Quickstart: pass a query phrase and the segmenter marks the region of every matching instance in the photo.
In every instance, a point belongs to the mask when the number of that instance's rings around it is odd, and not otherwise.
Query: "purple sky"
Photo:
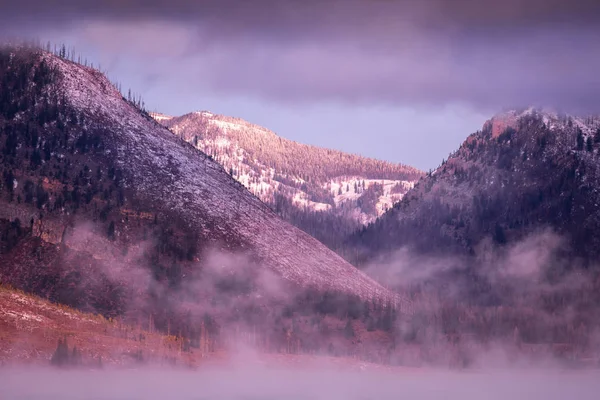
[[[287,138],[414,165],[423,169],[433,168],[494,113],[506,108],[531,105],[547,106],[573,112],[599,111],[600,99],[600,2],[585,0],[509,0],[499,1],[477,0],[345,0],[297,1],[171,0],[85,1],[0,0],[0,35],[35,36],[43,41],[66,42],[106,70],[111,78],[143,95],[149,108],[174,115],[201,109],[244,118],[265,126]]]

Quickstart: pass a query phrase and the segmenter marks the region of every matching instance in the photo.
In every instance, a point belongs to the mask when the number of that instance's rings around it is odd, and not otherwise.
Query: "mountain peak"
[[[237,180],[286,219],[334,249],[352,232],[373,221],[400,200],[422,174],[412,167],[300,143],[278,136],[268,129],[241,119],[199,111],[161,122],[175,134],[211,156],[225,168]]]
[[[520,119],[527,116],[539,116],[543,118],[545,122],[546,122],[552,119],[556,119],[557,115],[556,113],[549,109],[545,109],[533,107],[527,107],[529,108],[514,109],[501,112],[495,115],[484,123],[483,128],[485,130],[491,130],[492,138],[496,138],[508,128],[517,129]]]

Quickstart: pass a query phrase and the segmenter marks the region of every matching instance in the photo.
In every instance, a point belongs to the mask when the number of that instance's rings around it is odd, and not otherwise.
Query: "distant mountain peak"
[[[496,138],[504,132],[508,128],[517,129],[520,119],[527,116],[540,116],[547,120],[551,118],[555,118],[555,114],[549,110],[545,110],[533,107],[526,108],[506,110],[495,115],[490,119],[484,123],[483,130],[490,129],[493,138]]]
[[[422,175],[420,171],[412,167],[304,144],[283,138],[266,128],[238,118],[198,111],[168,120],[157,120],[179,136],[216,160],[236,179],[263,201],[271,206],[281,216],[333,248],[337,246],[350,233],[373,221],[398,202]]]
[[[585,137],[595,134],[597,130],[596,123],[593,122],[596,116],[583,116],[564,113],[548,107],[530,107],[526,108],[509,110],[498,113],[484,123],[483,130],[490,130],[492,138],[496,138],[503,133],[509,128],[518,129],[519,125],[524,118],[532,118],[541,120],[545,127],[551,130],[569,130],[573,128],[581,130]]]

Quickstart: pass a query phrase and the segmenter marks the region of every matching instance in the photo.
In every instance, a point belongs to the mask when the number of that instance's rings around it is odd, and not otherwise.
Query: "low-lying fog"
[[[261,400],[317,400],[450,399],[470,400],[489,399],[528,399],[532,400],[573,399],[598,399],[600,391],[600,372],[592,371],[526,370],[509,370],[454,372],[435,370],[410,370],[397,372],[343,371],[325,368],[305,369],[277,369],[243,367],[190,371],[149,369],[129,370],[72,371],[48,369],[28,370],[24,369],[0,370],[0,400],[68,400],[72,399],[103,400],[173,400],[186,399],[205,400],[228,399]]]

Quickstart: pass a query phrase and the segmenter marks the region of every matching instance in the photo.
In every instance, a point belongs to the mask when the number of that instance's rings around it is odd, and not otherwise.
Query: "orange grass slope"
[[[196,351],[189,352],[182,351],[182,340],[173,336],[166,336],[146,331],[140,327],[135,327],[112,320],[108,320],[99,315],[84,313],[25,293],[0,284],[0,365],[24,364],[47,365],[51,360],[57,349],[59,341],[66,340],[70,356],[75,347],[78,361],[82,366],[98,367],[103,365],[122,366],[132,366],[142,364],[162,364],[188,366],[194,366],[206,356]]]

